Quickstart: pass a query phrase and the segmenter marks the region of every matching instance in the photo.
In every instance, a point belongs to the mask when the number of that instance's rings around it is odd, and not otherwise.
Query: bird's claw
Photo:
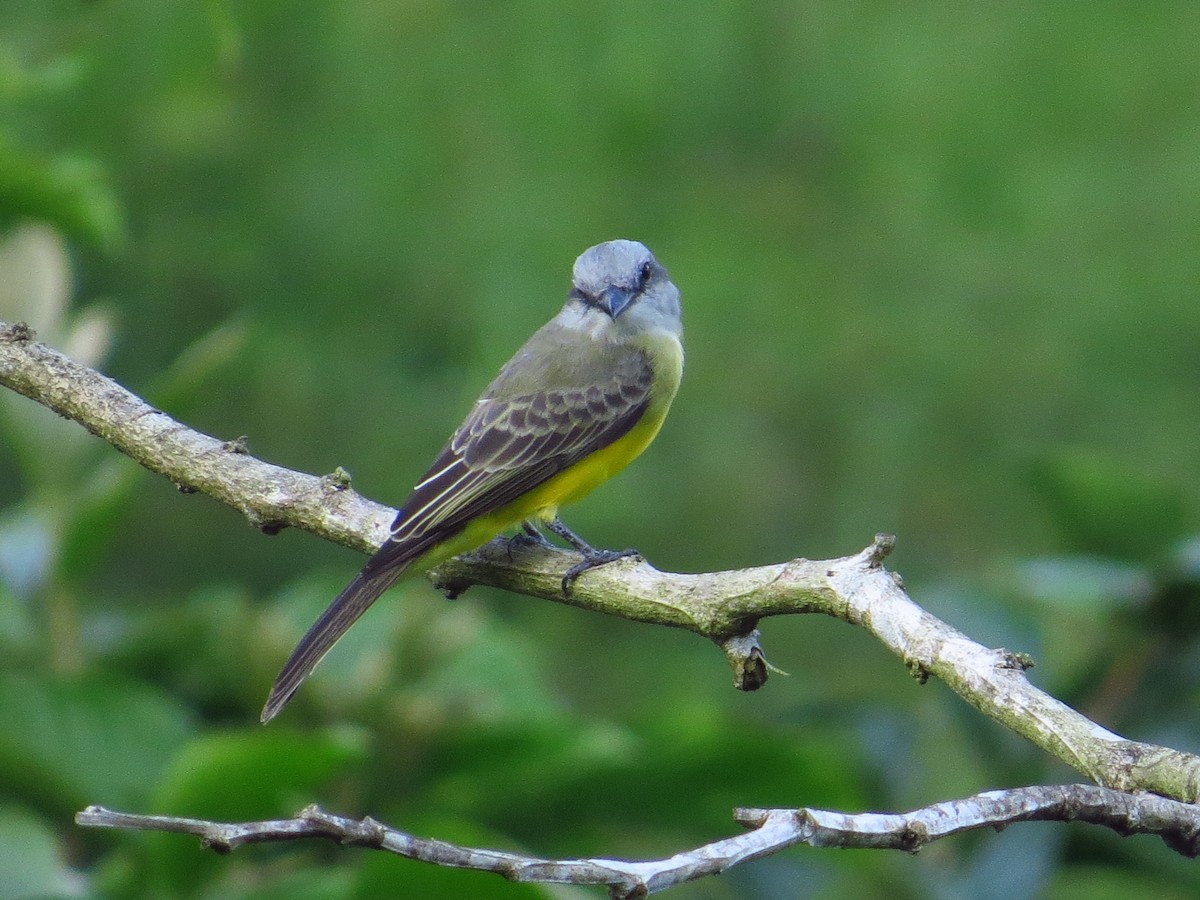
[[[558,548],[539,531],[528,524],[524,523],[521,531],[508,537],[506,547],[509,562],[513,562],[513,550],[519,548],[543,548],[556,549]]]
[[[574,582],[582,574],[590,569],[595,568],[620,559],[634,557],[642,560],[642,555],[636,549],[614,550],[599,550],[591,549],[587,552],[584,551],[582,560],[567,570],[562,579],[561,586],[564,597],[569,596]]]

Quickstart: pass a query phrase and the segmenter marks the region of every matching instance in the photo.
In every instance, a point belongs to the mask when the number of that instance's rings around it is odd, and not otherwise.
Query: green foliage
[[[22,221],[34,220],[49,223],[78,240],[111,249],[123,238],[123,222],[118,200],[98,159],[80,152],[79,146],[42,152],[22,146],[19,121],[22,109],[56,104],[80,89],[86,76],[82,54],[64,53],[33,61],[26,60],[18,42],[0,41],[0,111],[4,111],[7,125],[0,129],[0,231],[7,231]],[[19,36],[27,40],[34,35],[23,29]]]
[[[1114,558],[1151,560],[1187,533],[1188,505],[1177,477],[1152,475],[1131,464],[1123,464],[1112,455],[1091,449],[1064,448],[1035,469],[1034,483],[1065,539],[1078,552]]]
[[[157,689],[111,675],[75,678],[34,678],[7,671],[0,683],[0,705],[5,711],[5,726],[0,738],[0,766],[5,794],[37,799],[60,816],[68,816],[79,806],[91,803],[121,807],[145,803],[149,798],[148,787],[155,782],[169,758],[195,727],[187,709]]]
[[[62,155],[48,160],[32,154],[26,154],[4,143],[0,134],[0,229],[9,230],[18,222],[36,220],[53,224],[68,234],[102,245],[114,243],[120,234],[121,225],[117,202],[100,169],[93,160]]]
[[[258,816],[277,817],[288,814],[336,771],[363,757],[361,742],[334,735],[322,737],[257,731],[207,735],[182,748],[158,783],[154,801],[155,807],[179,810],[181,815],[229,820]]]
[[[157,782],[151,806],[177,814],[219,821],[244,821],[286,817],[305,805],[308,799],[337,774],[363,758],[362,742],[346,735],[300,735],[283,731],[267,733],[259,729],[205,735],[183,746]],[[195,846],[172,835],[156,834],[147,836],[137,862],[138,882],[150,884],[147,896],[197,896],[207,884],[224,883],[231,874],[216,855],[197,856]]]
[[[0,810],[0,846],[5,849],[0,855],[0,882],[4,885],[5,895],[13,900],[59,896],[68,896],[72,886],[72,875],[62,858],[57,836],[49,824],[41,820],[25,806],[2,806]]]
[[[484,382],[563,296],[571,258],[594,241],[626,235],[652,246],[683,290],[689,359],[683,389],[662,435],[646,456],[568,516],[597,545],[637,546],[662,568],[698,570],[854,552],[880,529],[900,534],[896,564],[917,600],[985,642],[1033,653],[1040,682],[1118,731],[1195,750],[1200,603],[1195,222],[1200,193],[1194,87],[1200,21],[1180,4],[830,5],[455,3],[14,0],[0,5],[0,318],[30,321],[44,340],[104,369],[173,415],[282,464],[321,473],[345,465],[364,494],[398,503]],[[85,803],[233,818],[280,816],[313,800],[435,837],[539,853],[661,855],[731,832],[734,804],[900,809],[991,786],[1061,779],[1064,773],[843,626],[803,621],[764,624],[771,658],[790,672],[753,697],[734,695],[717,652],[686,637],[476,590],[449,606],[418,580],[396,588],[325,662],[281,721],[259,732],[256,712],[290,645],[362,560],[300,534],[263,537],[208,499],[182,496],[79,429],[14,396],[0,404],[0,885],[15,896],[202,897],[551,896],[549,891],[322,845],[252,848],[216,858],[183,837],[80,833],[70,815]],[[1025,896],[1195,896],[1200,874],[1150,841],[1052,827],[955,839],[913,858],[798,850],[676,893],[681,897],[981,897],[1020,870]]]

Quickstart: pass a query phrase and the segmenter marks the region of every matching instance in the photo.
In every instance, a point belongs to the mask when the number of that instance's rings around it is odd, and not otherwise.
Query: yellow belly
[[[626,466],[644,450],[657,434],[665,417],[665,410],[655,417],[648,411],[626,435],[555,476],[542,485],[511,502],[474,519],[459,533],[440,544],[413,562],[411,571],[424,571],[452,557],[479,547],[497,535],[533,518],[548,522],[556,516],[558,507],[578,500]]]
[[[411,571],[424,571],[451,557],[473,550],[503,532],[531,519],[552,521],[560,506],[575,502],[622,469],[645,450],[659,432],[681,380],[683,365],[682,347],[674,335],[647,335],[644,340],[655,364],[655,385],[648,408],[635,426],[618,440],[586,457],[541,485],[507,504],[473,519],[462,531],[433,548],[411,564]]]
[[[511,509],[514,514],[520,509],[522,513],[510,521],[513,525],[535,514],[546,520],[553,519],[559,506],[575,502],[622,469],[644,451],[657,434],[665,417],[665,410],[655,416],[648,410],[641,420],[624,436],[606,447],[591,454],[575,465],[563,471],[540,487],[496,512],[503,512]]]

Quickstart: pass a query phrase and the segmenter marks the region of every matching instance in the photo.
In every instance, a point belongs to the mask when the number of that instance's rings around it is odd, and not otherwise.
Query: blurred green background
[[[652,247],[683,292],[689,360],[683,388],[661,437],[641,460],[566,517],[598,546],[637,546],[660,568],[695,571],[855,553],[879,530],[900,536],[893,561],[916,600],[983,642],[1032,653],[1036,683],[1125,735],[1200,752],[1199,445],[1200,15],[1190,2],[994,4],[482,3],[303,0],[8,0],[0,5],[0,319],[31,321],[45,341],[97,365],[174,416],[280,464],[320,474],[344,465],[364,495],[398,504],[495,369],[564,299],[574,256],[604,238],[633,237]],[[6,897],[587,897],[314,844],[253,848],[218,858],[184,837],[82,832],[70,819],[85,804],[220,818],[274,818],[312,801],[430,836],[546,855],[660,856],[731,833],[734,805],[899,810],[996,787],[1079,779],[931,683],[922,687],[864,633],[816,617],[765,623],[765,647],[784,675],[753,696],[733,692],[721,655],[695,638],[476,588],[451,605],[419,578],[398,588],[348,637],[280,719],[264,730],[256,717],[273,674],[305,627],[363,560],[300,532],[268,538],[213,500],[183,494],[23,397],[0,399],[0,892]],[[1200,871],[1150,838],[1123,839],[1081,826],[1030,825],[942,842],[918,855],[794,850],[672,893],[681,898],[1195,897]]]

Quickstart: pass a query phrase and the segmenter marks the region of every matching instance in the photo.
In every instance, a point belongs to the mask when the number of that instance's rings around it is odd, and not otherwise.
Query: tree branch
[[[639,898],[688,881],[721,873],[732,867],[801,844],[824,848],[893,849],[914,852],[943,837],[987,827],[998,828],[1026,821],[1077,821],[1106,827],[1122,835],[1157,834],[1176,852],[1193,859],[1200,851],[1200,808],[1147,794],[1134,795],[1089,785],[1058,785],[987,792],[959,800],[942,802],[904,814],[851,814],[815,809],[738,809],[734,816],[749,831],[659,860],[634,862],[608,859],[546,860],[509,852],[468,848],[406,834],[369,818],[358,820],[327,813],[311,805],[291,819],[243,823],[220,823],[187,818],[126,814],[91,805],[76,816],[77,824],[87,827],[177,832],[201,837],[203,846],[225,854],[246,844],[317,838],[390,852],[403,857],[450,867],[496,872],[511,881],[607,886],[612,898]]]
[[[559,554],[536,548],[511,552],[499,541],[444,564],[430,574],[436,585],[456,591],[478,583],[638,621],[684,628],[718,642],[735,672],[735,683],[746,690],[759,686],[767,675],[756,627],[763,617],[819,612],[864,628],[901,659],[921,683],[934,674],[971,705],[1100,785],[1126,791],[1144,790],[1189,803],[1200,799],[1200,757],[1157,745],[1128,740],[1104,728],[1032,685],[1024,672],[1034,664],[1026,655],[984,647],[915,604],[904,590],[900,577],[881,566],[895,539],[880,534],[872,545],[853,557],[821,561],[799,560],[749,569],[692,575],[660,572],[644,562],[616,562],[585,574],[570,598],[563,598],[557,582],[565,565]],[[751,671],[761,672],[761,681],[745,675]]]
[[[146,468],[167,477],[184,493],[202,492],[240,511],[254,526],[271,535],[291,525],[364,552],[373,551],[384,540],[395,511],[365,499],[349,488],[349,477],[341,471],[319,478],[266,463],[246,453],[244,437],[225,442],[184,426],[107,377],[36,341],[28,325],[0,322],[0,383],[86,428]]]
[[[453,596],[478,583],[636,621],[686,629],[717,643],[728,660],[738,689],[753,690],[765,683],[768,671],[757,628],[761,619],[786,614],[822,613],[864,628],[899,657],[920,681],[934,674],[974,707],[1099,784],[1125,791],[1144,790],[1186,802],[1200,800],[1200,757],[1161,746],[1128,740],[1107,730],[1031,684],[1024,673],[1033,663],[1022,654],[984,647],[916,605],[883,563],[895,540],[883,534],[861,553],[838,560],[812,561],[806,559],[742,570],[697,574],[662,573],[644,561],[622,560],[585,572],[566,597],[561,590],[562,573],[579,558],[572,552],[500,538],[472,553],[449,561],[429,573],[433,583]],[[351,490],[344,475],[319,478],[265,463],[247,454],[241,441],[225,442],[187,428],[106,377],[35,341],[27,326],[0,322],[0,383],[83,425],[152,471],[165,475],[186,491],[201,491],[241,511],[253,525],[271,534],[288,525],[363,551],[373,551],[383,539],[395,511],[367,500]]]
[[[904,590],[899,577],[882,567],[895,539],[882,534],[861,553],[837,560],[800,560],[743,570],[697,574],[662,573],[644,561],[623,560],[586,572],[564,597],[560,578],[578,557],[569,552],[502,538],[442,565],[428,576],[451,596],[479,583],[640,622],[686,629],[717,643],[730,663],[738,689],[755,690],[769,674],[757,627],[763,618],[819,612],[865,628],[902,660],[918,681],[934,674],[970,704],[1103,787],[1027,788],[940,804],[903,816],[850,816],[820,811],[743,811],[738,817],[754,831],[655,863],[620,863],[607,860],[545,861],[424,841],[368,821],[356,822],[309,808],[292,820],[235,826],[171,818],[128,816],[92,807],[79,815],[80,825],[178,830],[201,835],[215,849],[229,849],[245,842],[315,836],[371,845],[444,864],[498,871],[515,880],[568,880],[608,884],[614,896],[637,896],[805,841],[816,846],[883,846],[909,849],[953,831],[1035,818],[1082,819],[1125,833],[1156,832],[1181,853],[1194,857],[1198,848],[1196,812],[1163,797],[1194,804],[1200,796],[1200,757],[1115,735],[1032,685],[1024,673],[1033,663],[1021,654],[982,646],[917,606]],[[241,511],[253,525],[270,534],[288,525],[367,552],[384,540],[394,512],[351,491],[344,473],[318,478],[271,465],[246,454],[243,440],[224,442],[185,427],[102,375],[36,342],[27,326],[0,323],[0,382],[87,428],[147,468],[168,477],[185,492],[201,491]],[[1117,794],[1103,788],[1163,795]]]

